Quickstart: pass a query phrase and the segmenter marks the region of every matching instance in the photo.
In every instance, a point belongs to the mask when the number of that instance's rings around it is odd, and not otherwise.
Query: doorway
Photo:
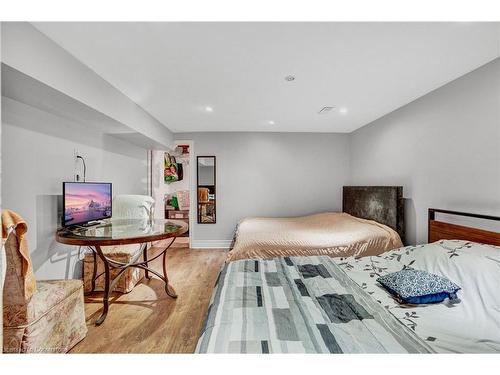
[[[188,224],[189,230],[176,240],[176,244],[185,244],[191,248],[191,243],[195,213],[192,194],[194,181],[195,177],[193,168],[194,164],[193,159],[192,141],[175,141],[173,150],[150,150],[150,169],[149,173],[150,187],[150,193],[155,201],[155,205],[154,214],[156,219],[166,219],[182,221]]]

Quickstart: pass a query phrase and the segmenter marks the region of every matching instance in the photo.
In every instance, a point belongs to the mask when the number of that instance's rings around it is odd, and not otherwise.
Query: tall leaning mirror
[[[197,156],[197,190],[198,224],[216,224],[216,156]]]

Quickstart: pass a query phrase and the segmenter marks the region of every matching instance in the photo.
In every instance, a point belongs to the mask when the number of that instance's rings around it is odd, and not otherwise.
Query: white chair
[[[144,195],[118,195],[114,197],[112,205],[113,214],[112,219],[148,219],[153,217],[153,210],[155,201],[152,197]]]
[[[136,219],[151,219],[153,216],[153,210],[155,201],[152,197],[144,195],[118,195],[114,197],[112,204],[112,216],[111,220]],[[83,270],[85,291],[104,290],[104,280],[102,276],[104,269],[102,262],[94,253],[88,253],[85,257]],[[130,292],[139,281],[145,276],[149,279],[149,275],[141,269],[131,267],[125,271],[116,285],[114,291],[125,293]],[[133,255],[138,251],[140,245],[136,244],[131,245],[109,246],[104,246],[101,248],[104,254],[108,257],[119,262],[128,263]],[[114,278],[119,271],[118,269],[112,269],[110,277]],[[147,260],[147,252],[144,250],[144,259]],[[101,275],[93,282],[92,282],[96,275]],[[95,261],[97,265],[96,269],[94,266]]]

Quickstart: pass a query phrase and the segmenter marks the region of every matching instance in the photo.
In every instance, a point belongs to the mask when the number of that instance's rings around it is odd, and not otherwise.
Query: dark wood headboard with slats
[[[403,186],[343,186],[343,211],[357,217],[376,221],[393,229],[398,233],[404,244],[405,242],[404,207],[403,192]]]
[[[428,211],[428,243],[446,239],[457,239],[493,245],[500,246],[500,233],[476,228],[444,222],[436,220],[436,213],[440,213],[444,214],[488,220],[496,221],[500,221],[500,217],[453,211],[429,208]]]

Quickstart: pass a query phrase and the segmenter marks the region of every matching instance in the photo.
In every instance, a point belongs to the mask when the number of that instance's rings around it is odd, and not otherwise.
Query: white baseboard
[[[191,248],[196,249],[226,249],[230,248],[232,241],[233,240],[194,240],[194,238],[191,242]]]

